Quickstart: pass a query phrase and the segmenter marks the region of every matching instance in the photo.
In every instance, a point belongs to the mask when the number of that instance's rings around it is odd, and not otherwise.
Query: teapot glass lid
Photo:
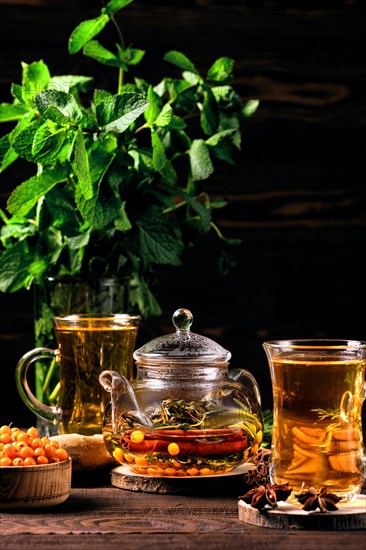
[[[193,333],[190,329],[193,322],[193,315],[188,309],[180,308],[173,313],[172,320],[173,324],[176,330],[173,333],[155,338],[138,349],[134,353],[134,359],[139,363],[150,362],[156,360],[176,361],[180,363],[183,361],[198,362],[196,363],[208,362],[212,364],[223,363],[227,363],[231,357],[231,353],[220,345],[209,338]]]

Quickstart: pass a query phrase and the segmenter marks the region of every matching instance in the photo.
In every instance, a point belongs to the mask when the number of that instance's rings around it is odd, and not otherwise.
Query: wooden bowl
[[[30,508],[55,506],[65,501],[69,496],[71,488],[72,460],[70,459],[65,461],[42,465],[30,466],[6,466],[0,467],[0,509]]]

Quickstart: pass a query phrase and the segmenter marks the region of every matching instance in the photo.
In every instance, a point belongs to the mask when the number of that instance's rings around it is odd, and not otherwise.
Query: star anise
[[[281,484],[275,484],[267,483],[266,485],[262,485],[249,490],[244,496],[238,497],[246,503],[250,504],[253,508],[260,509],[264,508],[267,504],[273,508],[277,507],[277,501],[286,501],[292,491],[292,488],[288,486],[288,483],[280,485]]]
[[[339,509],[336,505],[342,498],[332,493],[328,493],[328,488],[325,486],[320,489],[319,493],[314,487],[311,487],[305,492],[295,495],[298,501],[303,505],[302,509],[306,511],[314,511],[318,509],[323,513],[330,511],[334,511]]]

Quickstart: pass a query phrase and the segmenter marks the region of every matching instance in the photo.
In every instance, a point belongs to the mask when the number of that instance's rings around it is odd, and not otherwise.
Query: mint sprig
[[[150,83],[138,76],[132,76],[146,52],[126,44],[115,17],[134,0],[112,0],[103,6],[96,17],[80,23],[71,34],[68,44],[69,55],[81,53],[117,72],[117,92],[94,88],[93,77],[81,75],[53,75],[44,60],[22,63],[21,83],[11,85],[12,103],[0,103],[0,122],[13,123],[13,129],[0,138],[0,173],[22,159],[34,166],[34,174],[16,187],[8,199],[6,211],[0,211],[0,291],[13,292],[30,286],[43,277],[65,275],[87,277],[130,276],[133,281],[132,299],[136,308],[146,317],[161,313],[155,294],[157,265],[181,265],[186,248],[194,245],[200,236],[213,230],[220,242],[221,253],[218,264],[224,274],[234,262],[233,251],[239,242],[225,238],[213,220],[213,211],[224,206],[226,201],[212,200],[203,189],[204,182],[214,174],[216,162],[238,164],[243,122],[256,111],[258,101],[243,102],[232,86],[234,61],[223,56],[212,63],[205,76],[185,54],[173,49],[163,57],[174,73],[157,83]],[[118,41],[114,51],[102,45],[103,32],[109,24],[116,29]]]

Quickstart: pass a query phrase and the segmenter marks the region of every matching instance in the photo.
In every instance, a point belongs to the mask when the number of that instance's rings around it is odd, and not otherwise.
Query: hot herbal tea
[[[137,327],[113,325],[108,323],[95,326],[86,326],[70,328],[58,328],[57,337],[60,353],[59,357],[60,369],[60,390],[59,403],[62,409],[61,428],[61,433],[76,433],[91,434],[100,433],[102,428],[106,397],[99,383],[99,375],[104,368],[113,369],[124,374],[127,378],[132,379],[133,360],[132,356],[136,339]]]
[[[365,377],[365,360],[362,356],[357,358],[347,357],[334,351],[331,355],[311,348],[305,353],[301,350],[284,351],[276,356],[271,356],[270,362],[273,386],[274,408],[274,424],[273,428],[271,476],[274,483],[289,483],[293,488],[294,494],[312,486],[318,489],[326,485],[329,491],[343,496],[347,499],[360,492],[363,481],[363,449],[361,416],[362,400],[362,393]]]

